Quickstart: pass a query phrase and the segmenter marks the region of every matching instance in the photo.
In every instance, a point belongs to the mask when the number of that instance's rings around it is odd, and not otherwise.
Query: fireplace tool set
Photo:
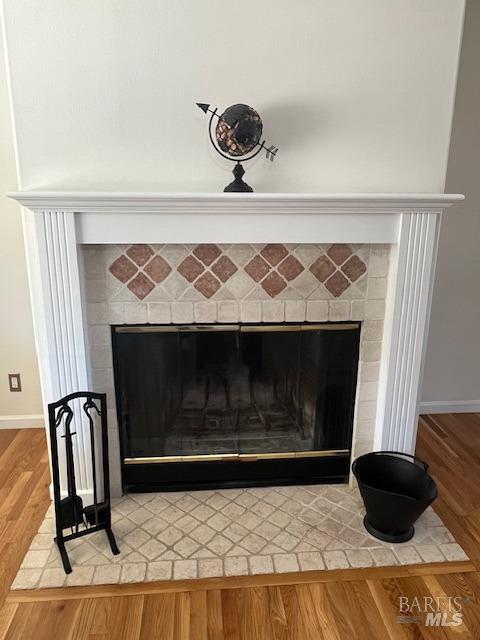
[[[108,450],[108,435],[106,394],[87,392],[78,392],[66,396],[58,401],[48,405],[51,448],[54,499],[56,526],[56,542],[61,556],[65,573],[71,573],[72,569],[65,546],[66,542],[101,530],[105,530],[113,555],[120,554],[111,527],[111,517]],[[76,431],[72,431],[72,420],[78,422],[86,417],[89,424],[89,440],[93,486],[93,503],[84,506],[82,498],[76,491],[76,471],[74,451],[74,436],[78,436]],[[59,447],[59,438],[64,440],[65,466],[60,470],[58,451]],[[62,497],[60,482],[61,473],[66,475],[67,495]],[[83,406],[76,416],[71,404],[79,405],[83,400]],[[64,529],[70,529],[70,533],[64,535]],[[81,469],[85,475],[88,465]],[[98,427],[96,417],[101,421]],[[60,431],[63,422],[63,435]]]

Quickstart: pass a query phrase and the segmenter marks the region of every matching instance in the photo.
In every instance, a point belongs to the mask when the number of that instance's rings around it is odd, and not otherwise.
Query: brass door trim
[[[130,325],[113,327],[116,333],[170,333],[193,332],[238,332],[240,328],[239,324],[227,324],[223,325],[219,324],[209,324],[205,325],[158,325],[136,326]]]
[[[350,449],[337,449],[333,450],[292,452],[254,453],[238,454],[205,454],[201,455],[136,457],[130,457],[124,458],[124,465],[143,464],[174,463],[183,462],[255,462],[263,460],[282,459],[318,458],[331,456],[342,457],[350,455]]]
[[[270,324],[250,325],[228,324],[181,325],[147,325],[143,326],[127,325],[114,327],[115,333],[161,333],[196,332],[243,332],[243,333],[266,332],[318,331],[349,330],[358,329],[360,325],[357,321],[353,323],[332,323],[300,324],[280,324],[274,325]]]
[[[309,331],[315,331],[351,330],[359,328],[360,324],[356,322],[354,323],[338,323],[304,324],[295,324],[289,325],[285,324],[273,325],[240,325],[240,332],[248,333],[251,332],[276,332]]]

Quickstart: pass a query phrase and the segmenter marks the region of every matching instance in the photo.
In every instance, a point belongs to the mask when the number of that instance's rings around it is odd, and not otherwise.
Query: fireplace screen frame
[[[142,491],[193,489],[240,486],[257,486],[277,484],[347,483],[349,477],[360,346],[361,322],[348,321],[344,322],[266,323],[261,324],[243,323],[225,324],[111,325],[117,414],[119,419],[121,468],[123,490],[128,491]],[[119,382],[121,366],[117,339],[123,334],[210,332],[237,332],[244,333],[269,332],[320,331],[349,331],[354,338],[351,346],[353,358],[352,368],[353,392],[350,399],[348,432],[349,430],[348,447],[316,450],[243,453],[211,453],[195,455],[132,456],[126,455],[126,434],[122,416],[123,408]]]

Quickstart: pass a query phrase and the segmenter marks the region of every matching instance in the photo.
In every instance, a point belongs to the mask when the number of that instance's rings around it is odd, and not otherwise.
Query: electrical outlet
[[[22,390],[21,383],[21,378],[19,373],[15,373],[17,374],[8,374],[9,382],[9,387],[11,392],[19,392]]]

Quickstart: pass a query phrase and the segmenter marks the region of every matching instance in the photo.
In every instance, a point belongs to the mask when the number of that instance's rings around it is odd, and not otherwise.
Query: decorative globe
[[[242,156],[248,153],[259,143],[263,127],[262,121],[259,115],[254,109],[247,105],[243,104],[236,104],[227,108],[219,118],[215,131],[217,143],[222,151],[233,157]]]

